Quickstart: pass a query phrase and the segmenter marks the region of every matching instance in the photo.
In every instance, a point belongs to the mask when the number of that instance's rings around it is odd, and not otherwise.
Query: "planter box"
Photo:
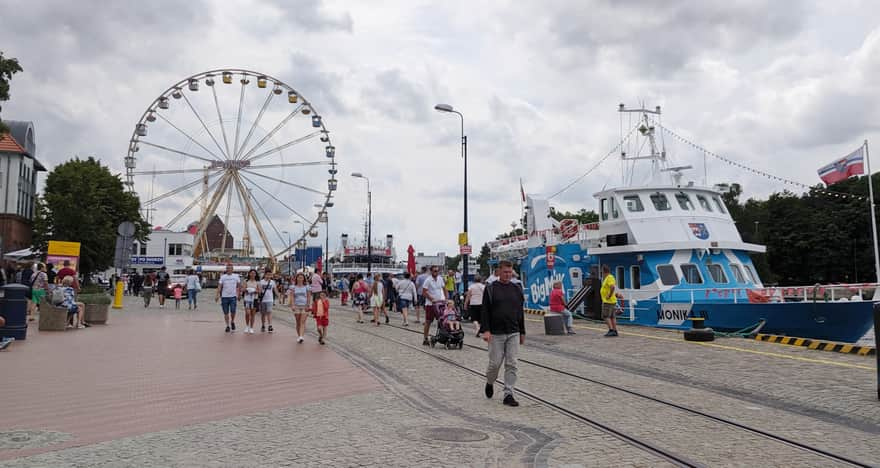
[[[84,317],[85,322],[89,324],[106,324],[109,316],[109,312],[110,304],[85,304]]]
[[[43,331],[65,331],[67,323],[67,309],[63,307],[58,307],[51,305],[48,301],[44,301],[40,307],[38,326],[38,330]]]

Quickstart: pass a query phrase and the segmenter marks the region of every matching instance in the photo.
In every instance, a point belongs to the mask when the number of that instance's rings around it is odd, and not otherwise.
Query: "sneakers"
[[[228,326],[226,326],[225,331],[226,333],[230,333],[231,331],[230,327]]]
[[[570,330],[566,333],[569,335],[574,335],[576,334],[574,330]]]
[[[231,322],[231,330],[236,330],[236,327],[234,322]]]
[[[266,329],[265,325],[262,325],[261,328],[261,332],[265,332],[266,330]]]
[[[428,339],[426,337],[423,341],[422,345],[425,346],[429,346],[430,344]]]
[[[406,322],[405,321],[402,325],[405,327],[407,327],[410,325]]]
[[[519,403],[514,399],[513,395],[508,395],[504,396],[503,404],[507,406],[515,407],[519,407]]]
[[[614,337],[619,336],[617,331],[615,330],[610,330],[603,336],[608,337]]]
[[[385,319],[385,323],[388,324],[389,322],[389,318],[386,314]]]
[[[493,384],[489,383],[488,382],[485,386],[484,392],[487,398],[491,399],[493,397],[494,393],[494,389]]]
[[[270,325],[268,327],[268,332],[271,333],[274,331],[273,327],[274,326]]]
[[[319,340],[319,344],[324,345],[325,343],[323,337],[320,337]]]
[[[303,343],[304,339],[304,337],[300,336],[299,336],[297,340],[297,343]]]

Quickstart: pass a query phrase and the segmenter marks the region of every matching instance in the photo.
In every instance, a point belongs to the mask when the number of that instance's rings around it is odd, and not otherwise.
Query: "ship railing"
[[[734,303],[745,302],[784,302],[874,300],[876,290],[880,287],[880,283],[848,283],[844,284],[818,284],[810,286],[741,287],[725,288],[721,287],[703,288],[676,289],[658,292],[648,289],[621,289],[625,300],[643,300],[647,297],[651,297],[659,304],[688,302],[692,304],[701,299],[732,299]]]

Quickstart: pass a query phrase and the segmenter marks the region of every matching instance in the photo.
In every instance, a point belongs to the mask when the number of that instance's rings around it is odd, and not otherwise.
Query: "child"
[[[460,321],[458,319],[454,300],[447,300],[447,304],[444,313],[446,323],[448,331],[455,331],[461,329]]]
[[[565,299],[561,281],[555,281],[553,284],[553,288],[550,294],[550,311],[554,313],[559,313],[563,315],[564,324],[567,334],[571,335],[575,334],[573,327],[573,322],[572,313],[565,308]]]
[[[325,291],[321,291],[317,300],[313,301],[313,315],[316,320],[316,327],[319,334],[319,343],[323,346],[325,343],[324,338],[326,337],[327,329],[329,322],[329,310],[330,304]]]
[[[76,293],[73,287],[73,276],[66,276],[62,282],[61,288],[63,292],[64,299],[61,305],[67,309],[68,323],[67,328],[75,328],[80,329],[85,327],[83,319],[84,309],[84,304],[80,302],[76,302]]]
[[[177,283],[174,287],[174,289],[175,309],[179,309],[182,298],[183,293],[183,289],[181,285]]]

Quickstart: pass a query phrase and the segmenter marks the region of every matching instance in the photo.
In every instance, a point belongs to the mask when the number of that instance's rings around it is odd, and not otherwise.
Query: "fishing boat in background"
[[[598,206],[599,222],[587,224],[551,218],[549,200],[526,197],[527,234],[489,243],[494,263],[504,258],[519,263],[528,307],[547,310],[553,282],[560,281],[582,314],[598,319],[597,292],[601,265],[608,265],[624,298],[619,323],[689,330],[692,317],[703,318],[706,326],[718,331],[752,331],[834,341],[856,342],[871,329],[875,284],[834,285],[770,288],[763,285],[750,255],[765,252],[765,246],[744,242],[722,198],[726,186],[705,187],[684,179],[689,166],[671,166],[664,148],[658,148],[653,117],[660,114],[660,109],[626,109],[621,105],[620,112],[634,112],[639,116],[635,137],[644,141],[643,153],[621,154],[625,185],[594,193]],[[643,184],[633,184],[636,166],[649,166]]]

